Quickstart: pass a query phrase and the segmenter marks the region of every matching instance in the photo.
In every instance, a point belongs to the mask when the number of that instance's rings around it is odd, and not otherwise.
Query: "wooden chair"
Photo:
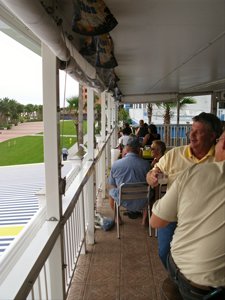
[[[139,182],[135,183],[122,183],[119,188],[119,203],[118,205],[115,201],[115,217],[117,225],[117,237],[120,238],[120,231],[119,216],[120,208],[122,205],[123,200],[130,201],[139,201],[145,199],[147,200],[148,194],[148,184],[145,182]]]
[[[152,207],[155,202],[156,201],[161,198],[165,195],[167,187],[167,184],[161,184],[163,185],[158,185],[158,186],[154,188],[154,198],[152,197],[150,188],[149,187],[148,200],[148,218],[150,221]],[[149,236],[152,237],[152,229],[149,223]],[[155,237],[157,237],[157,228],[155,228]]]

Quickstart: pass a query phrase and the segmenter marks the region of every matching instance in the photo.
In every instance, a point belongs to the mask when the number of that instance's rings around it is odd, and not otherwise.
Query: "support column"
[[[87,155],[88,161],[93,161],[94,159],[94,94],[93,89],[92,89],[88,87],[87,90],[87,129],[88,127],[87,134],[88,139],[87,142],[87,147],[88,151]],[[87,216],[88,220],[87,239],[88,243],[90,244],[94,244],[94,209],[95,195],[96,195],[94,187],[94,174],[92,173],[89,178],[87,185],[87,191],[88,211]]]
[[[112,125],[113,131],[114,129],[113,136],[112,146],[114,149],[117,145],[118,141],[118,126],[117,113],[118,105],[117,107],[117,102],[112,99],[113,103],[112,101]]]
[[[79,85],[79,96],[78,113],[78,131],[77,135],[78,147],[79,155],[81,158],[84,154],[84,152],[83,147],[79,146],[82,144],[84,144],[83,133],[83,106],[84,108],[83,99],[83,87],[80,83]]]
[[[106,96],[107,108],[106,107],[107,123],[107,131],[109,135],[111,132],[111,115],[110,113],[111,109],[111,105],[110,96],[107,92]],[[106,155],[106,160],[108,168],[110,165],[111,167],[111,138],[110,140],[107,144]]]
[[[61,154],[59,150],[60,138],[60,132],[59,123],[60,119],[59,94],[59,74],[56,57],[46,45],[42,44],[42,50],[43,86],[43,108],[44,130],[44,150],[45,172],[46,197],[47,215],[47,220],[50,222],[59,222],[62,214],[62,201],[60,193],[61,167]],[[51,299],[65,299],[65,293],[63,265],[63,258],[62,237],[59,236],[53,248],[51,255],[48,260],[48,266],[50,277],[50,289]]]
[[[101,142],[104,143],[105,143],[106,139],[106,111],[105,113],[106,107],[106,92],[103,92],[101,95]],[[100,169],[101,171],[100,177],[102,181],[102,197],[105,198],[106,194],[106,177],[107,173],[106,164],[106,147],[102,154],[102,160],[101,158],[102,166]]]

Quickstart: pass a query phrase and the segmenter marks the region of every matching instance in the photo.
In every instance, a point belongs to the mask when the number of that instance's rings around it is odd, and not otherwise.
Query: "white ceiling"
[[[115,50],[115,55],[118,62],[118,66],[116,72],[121,81],[118,84],[123,94],[128,96],[134,94],[140,95],[144,94],[169,93],[210,92],[225,89],[225,0],[145,0],[139,1],[121,0],[104,0],[116,18],[119,24],[111,33],[114,42]]]
[[[146,102],[171,98],[175,99],[178,94],[200,94],[225,91],[225,0],[143,0],[139,1],[131,0],[105,0],[106,4],[119,23],[110,33],[114,43],[114,52],[118,65],[114,70],[120,79],[117,84],[122,94],[121,101],[126,102]],[[54,2],[60,8],[59,15],[63,16],[63,26],[73,37],[72,45],[79,51],[81,46],[82,37],[74,33],[70,27],[73,13],[72,0],[58,1],[46,0],[49,4]],[[22,10],[26,11],[26,0],[16,0],[25,5]],[[0,20],[3,13],[0,6]],[[28,29],[24,26],[26,34]],[[0,1],[6,3],[12,1]]]

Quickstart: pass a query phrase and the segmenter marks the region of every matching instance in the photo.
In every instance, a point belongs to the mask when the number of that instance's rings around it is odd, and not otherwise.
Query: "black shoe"
[[[131,219],[137,219],[140,215],[140,213],[139,212],[135,212],[129,211],[128,213],[128,217]]]

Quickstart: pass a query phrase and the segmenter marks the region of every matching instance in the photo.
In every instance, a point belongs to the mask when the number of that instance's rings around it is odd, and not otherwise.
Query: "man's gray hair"
[[[203,112],[191,119],[195,122],[200,122],[205,124],[208,125],[213,132],[216,133],[216,138],[217,138],[221,135],[223,130],[222,129],[222,123],[220,119],[215,115],[211,113],[207,113]]]

